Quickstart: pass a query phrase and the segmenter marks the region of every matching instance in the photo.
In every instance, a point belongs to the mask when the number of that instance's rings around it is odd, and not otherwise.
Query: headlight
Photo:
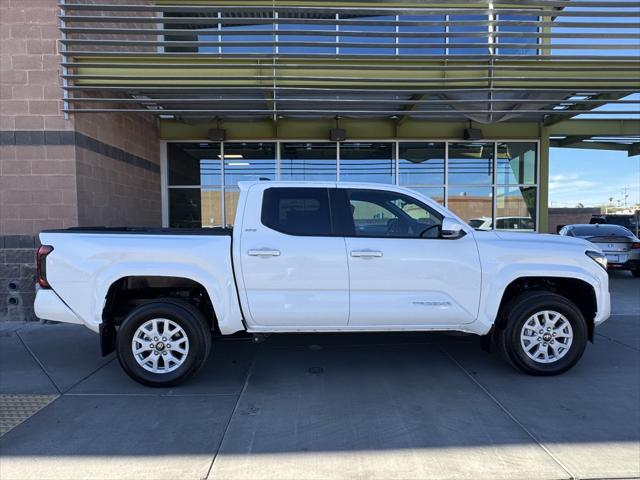
[[[586,255],[588,256],[602,267],[606,272],[608,263],[607,264],[607,259],[605,255],[599,252],[595,251],[585,251]]]

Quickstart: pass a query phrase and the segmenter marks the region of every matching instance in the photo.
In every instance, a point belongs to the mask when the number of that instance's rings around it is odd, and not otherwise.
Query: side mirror
[[[462,225],[459,221],[449,217],[444,217],[442,221],[441,233],[441,237],[445,239],[457,239],[463,237],[466,233]]]

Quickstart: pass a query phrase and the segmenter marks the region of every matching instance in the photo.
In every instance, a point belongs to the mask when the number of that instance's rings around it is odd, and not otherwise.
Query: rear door
[[[402,193],[382,190],[346,189],[344,194],[352,219],[352,233],[346,237],[350,279],[350,326],[381,328],[379,327],[449,327],[473,322],[477,316],[481,283],[481,271],[478,251],[472,233],[456,240],[440,238],[441,214],[421,201]]]
[[[307,329],[345,326],[348,322],[349,302],[348,268],[344,238],[333,234],[330,191],[335,184],[324,187],[267,187],[258,185],[249,190],[242,225],[240,247],[240,258],[246,305],[252,325],[259,327],[281,327]]]

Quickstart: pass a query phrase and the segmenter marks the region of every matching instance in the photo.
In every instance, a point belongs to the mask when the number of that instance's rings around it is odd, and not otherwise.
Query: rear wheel
[[[565,372],[576,364],[581,357],[586,346],[588,334],[586,321],[580,310],[572,302],[558,294],[537,291],[539,292],[524,292],[512,300],[505,308],[507,317],[504,329],[498,331],[497,344],[504,357],[517,368],[526,373],[533,375],[555,375]]]
[[[638,268],[634,268],[636,269],[631,270],[633,276],[637,278],[638,277],[640,277],[640,267]]]
[[[117,356],[125,372],[133,379],[145,385],[156,387],[167,387],[177,385],[195,373],[204,363],[208,357],[211,346],[211,333],[204,317],[200,311],[192,305],[183,301],[167,299],[142,305],[133,310],[124,321],[118,331],[116,341]]]

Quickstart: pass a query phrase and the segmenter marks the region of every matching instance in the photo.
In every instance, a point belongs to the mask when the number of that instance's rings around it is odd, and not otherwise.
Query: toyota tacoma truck
[[[486,347],[500,352],[515,368],[532,375],[556,375],[569,369],[580,359],[588,341],[593,341],[595,328],[608,318],[610,311],[606,258],[597,246],[580,239],[551,235],[474,230],[449,210],[414,191],[400,187],[374,184],[279,182],[262,181],[241,183],[234,228],[170,229],[120,228],[80,228],[42,231],[37,259],[37,292],[34,311],[42,319],[85,325],[99,334],[103,355],[115,351],[123,368],[134,380],[150,386],[174,386],[202,368],[211,350],[213,334],[228,335],[243,331],[258,337],[283,332],[457,331],[481,336]]]

